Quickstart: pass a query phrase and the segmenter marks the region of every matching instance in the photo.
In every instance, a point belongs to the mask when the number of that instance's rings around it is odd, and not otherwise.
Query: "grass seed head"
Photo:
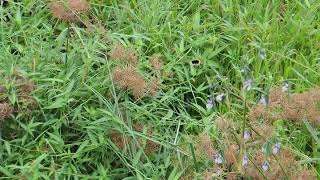
[[[3,120],[10,116],[14,111],[14,108],[9,104],[5,102],[1,103],[0,104],[0,120]]]
[[[161,55],[160,54],[156,54],[154,55],[150,58],[150,62],[152,67],[155,71],[159,71],[162,70],[163,66],[163,62],[161,58]]]
[[[68,22],[73,22],[77,21],[78,18],[75,15],[75,14],[70,11],[69,11],[64,7],[63,3],[59,2],[53,2],[49,4],[49,6],[50,10],[54,18],[55,18]]]
[[[89,3],[85,0],[68,0],[68,4],[71,10],[75,12],[85,12],[89,10],[90,8]]]

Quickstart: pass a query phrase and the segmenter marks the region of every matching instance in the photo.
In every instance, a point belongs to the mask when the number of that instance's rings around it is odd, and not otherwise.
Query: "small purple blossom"
[[[249,159],[247,155],[245,154],[242,161],[242,166],[244,166],[248,165],[249,161]]]
[[[262,48],[262,49],[259,50],[259,58],[262,60],[266,59],[266,50]]]
[[[267,106],[268,102],[268,98],[265,96],[261,96],[260,101],[259,99],[259,103],[263,105],[263,106]]]
[[[281,145],[280,143],[276,143],[276,145],[275,143],[272,149],[272,153],[275,155],[279,153]]]
[[[216,96],[216,101],[219,102],[223,101],[225,97],[225,94],[223,93],[220,94]]]
[[[246,79],[248,80],[245,80],[243,84],[243,89],[247,91],[249,91],[252,87],[252,83],[254,82],[250,79]]]
[[[249,130],[245,130],[243,136],[244,140],[247,141],[251,138],[251,134]]]
[[[261,168],[264,170],[262,171],[267,171],[269,168],[269,164],[267,160],[265,161],[264,161],[262,165],[261,164]]]
[[[217,164],[222,164],[224,160],[223,156],[219,153],[217,154],[215,154],[214,157],[214,162]]]
[[[212,109],[214,107],[214,103],[213,100],[208,100],[206,107],[208,109]]]
[[[282,92],[286,92],[289,91],[289,85],[290,84],[286,83],[282,86],[281,90],[282,88]]]

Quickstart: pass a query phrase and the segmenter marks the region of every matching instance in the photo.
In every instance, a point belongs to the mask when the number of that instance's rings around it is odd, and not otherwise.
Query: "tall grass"
[[[124,1],[74,0],[52,2],[39,0],[29,1],[0,1],[0,34],[1,38],[0,61],[0,179],[187,179],[252,177],[270,178],[275,166],[284,179],[292,177],[284,160],[294,163],[298,178],[319,178],[319,120],[300,115],[297,123],[284,116],[278,117],[268,125],[266,119],[258,118],[252,123],[249,111],[256,106],[262,96],[268,97],[274,87],[281,87],[287,82],[290,86],[289,98],[298,96],[302,92],[307,95],[309,90],[319,85],[320,35],[319,29],[320,3],[315,0],[295,1],[203,0],[197,1],[183,0]],[[280,154],[270,154],[275,143],[281,143]],[[261,144],[255,144],[255,140],[268,146],[269,154],[261,154]],[[248,92],[243,88],[245,80],[252,80],[251,88]],[[245,155],[248,159],[248,168],[242,165]],[[249,141],[245,141],[245,131],[250,131]],[[265,171],[263,166],[266,160],[269,168]],[[126,54],[126,61],[118,60]],[[122,52],[116,51],[118,47],[124,48]],[[310,100],[316,105],[318,101]],[[208,141],[202,141],[205,136]]]

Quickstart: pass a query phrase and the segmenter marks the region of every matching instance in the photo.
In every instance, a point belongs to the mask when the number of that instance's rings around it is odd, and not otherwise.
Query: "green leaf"
[[[316,142],[316,144],[320,145],[318,144],[320,144],[320,140],[318,136],[317,137],[317,132],[316,131],[306,119],[303,120],[303,121],[305,125]]]
[[[57,100],[50,105],[46,107],[43,108],[46,109],[55,109],[60,108],[65,106],[66,105],[65,101],[66,103],[65,99],[61,98],[58,98]]]

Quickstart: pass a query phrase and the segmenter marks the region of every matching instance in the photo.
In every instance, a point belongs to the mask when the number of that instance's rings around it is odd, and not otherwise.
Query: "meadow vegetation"
[[[223,0],[140,0],[121,1],[109,0],[63,0],[59,1],[39,0],[2,0],[0,4],[0,34],[1,38],[0,59],[0,179],[178,179],[255,179],[273,179],[312,180],[320,178],[320,2],[316,0]]]

